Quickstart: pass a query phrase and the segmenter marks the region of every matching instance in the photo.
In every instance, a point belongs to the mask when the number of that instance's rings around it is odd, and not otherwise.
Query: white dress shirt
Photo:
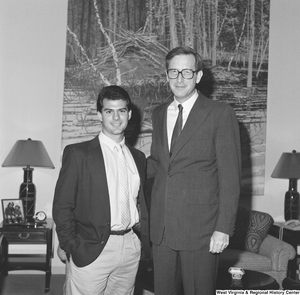
[[[117,181],[118,177],[117,162],[115,154],[113,149],[116,145],[116,142],[101,132],[99,135],[99,140],[103,154],[106,174],[108,184],[108,188],[110,201],[111,225],[111,230],[124,230],[124,229],[121,223],[121,218],[119,209],[118,198],[118,185]],[[125,144],[125,140],[124,138],[120,144],[121,144],[126,160],[128,176],[129,188],[130,206],[131,222],[129,227],[134,226],[139,220],[139,214],[137,208],[137,198],[140,185],[140,179],[138,171],[134,160],[131,153]]]
[[[168,139],[169,149],[170,151],[170,147],[173,130],[178,116],[179,108],[178,110],[178,105],[181,104],[183,107],[183,112],[182,114],[183,118],[183,122],[182,129],[183,129],[188,118],[190,112],[198,96],[198,92],[196,90],[195,92],[188,100],[183,103],[179,103],[179,102],[174,98],[173,102],[169,105],[167,112],[167,129]]]

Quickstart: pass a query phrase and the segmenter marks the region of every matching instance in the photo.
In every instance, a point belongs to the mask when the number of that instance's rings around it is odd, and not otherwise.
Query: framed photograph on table
[[[22,224],[24,221],[24,212],[23,203],[21,199],[2,199],[3,222],[4,225],[15,225]]]

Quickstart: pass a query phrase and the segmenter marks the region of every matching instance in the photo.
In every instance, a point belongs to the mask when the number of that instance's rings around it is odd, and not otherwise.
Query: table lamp
[[[289,179],[289,188],[285,195],[284,210],[284,217],[286,221],[293,219],[300,220],[300,203],[299,205],[300,200],[299,193],[297,190],[297,181],[300,177],[300,154],[293,150],[292,153],[283,153],[280,158],[271,176],[273,178],[278,178]]]
[[[23,202],[25,225],[32,224],[34,223],[35,208],[36,198],[36,191],[35,186],[32,181],[33,168],[30,166],[49,168],[55,168],[42,142],[35,140],[31,140],[30,138],[27,140],[18,140],[15,144],[6,158],[3,163],[1,167],[21,167],[26,166],[23,168],[24,172],[24,178],[23,182],[20,186],[19,197]]]

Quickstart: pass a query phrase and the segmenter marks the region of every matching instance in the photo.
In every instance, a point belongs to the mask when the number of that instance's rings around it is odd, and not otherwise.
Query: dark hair
[[[100,92],[98,96],[97,103],[97,111],[100,112],[102,111],[103,105],[103,101],[104,99],[113,100],[121,100],[126,101],[128,110],[129,112],[131,109],[131,100],[129,95],[127,91],[121,87],[116,85],[110,85],[112,86],[107,86],[103,88]]]
[[[168,69],[170,60],[174,57],[178,55],[193,55],[195,58],[195,69],[196,71],[200,71],[203,70],[203,64],[201,56],[195,51],[191,47],[185,46],[180,46],[172,49],[166,56],[166,69]]]

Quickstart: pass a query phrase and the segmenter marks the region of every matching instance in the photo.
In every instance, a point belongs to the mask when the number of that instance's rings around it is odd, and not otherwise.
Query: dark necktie
[[[179,104],[178,107],[179,111],[177,119],[174,127],[171,141],[170,154],[171,155],[176,142],[180,134],[181,133],[183,120],[182,115],[183,108],[181,104]]]

